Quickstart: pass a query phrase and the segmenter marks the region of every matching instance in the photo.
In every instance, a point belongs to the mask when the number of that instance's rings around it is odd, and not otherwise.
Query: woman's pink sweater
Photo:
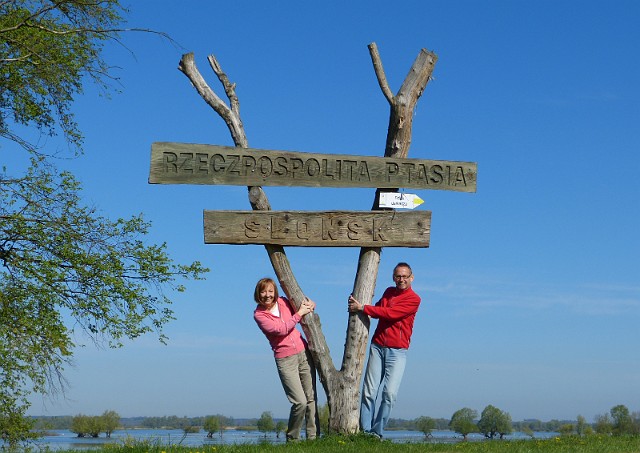
[[[305,350],[306,342],[302,337],[296,326],[302,318],[296,313],[286,297],[279,297],[277,301],[280,317],[276,316],[262,306],[258,305],[254,312],[254,319],[267,338],[274,353],[275,358],[289,357]]]

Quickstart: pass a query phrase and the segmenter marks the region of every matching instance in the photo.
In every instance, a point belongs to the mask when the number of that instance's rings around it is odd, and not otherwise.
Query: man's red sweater
[[[385,290],[381,299],[374,305],[365,305],[363,311],[366,315],[379,320],[378,324],[371,341],[382,347],[399,348],[409,348],[415,317],[421,301],[420,297],[410,288],[403,290],[398,289],[395,287],[390,287]]]

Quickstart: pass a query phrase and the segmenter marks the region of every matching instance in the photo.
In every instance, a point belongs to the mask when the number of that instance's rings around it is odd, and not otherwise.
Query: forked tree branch
[[[368,339],[369,318],[360,314],[350,314],[341,371],[336,370],[320,325],[320,319],[315,313],[304,317],[302,326],[328,399],[330,411],[330,430],[342,433],[354,433],[358,431],[358,411],[359,388]],[[372,43],[369,48],[378,82],[391,108],[385,156],[406,157],[411,140],[411,130],[413,110],[431,76],[437,56],[422,49],[397,95],[393,95],[387,81],[376,45]],[[223,86],[229,101],[229,106],[213,92],[199,72],[195,64],[193,54],[189,53],[182,56],[179,68],[190,80],[200,95],[223,119],[230,131],[236,146],[248,148],[248,142],[240,116],[238,99],[235,90],[235,84],[231,83],[214,56],[209,56],[209,63]],[[353,292],[355,298],[364,303],[371,303],[380,261],[381,248],[361,248]],[[282,246],[274,245],[265,245],[274,270],[283,290],[297,309],[306,297],[297,282]],[[261,186],[248,187],[251,206],[255,210],[271,210],[270,204]],[[377,208],[377,191],[373,209]]]
[[[368,46],[374,69],[375,73],[378,80],[379,85],[385,97],[391,105],[392,105],[394,96],[388,84],[382,63],[377,47],[376,43],[372,43]]]
[[[372,43],[368,46],[380,88],[390,104],[390,115],[385,152],[385,157],[406,158],[411,142],[413,111],[417,102],[431,77],[437,58],[435,54],[422,49],[420,53],[414,62],[397,95],[393,96],[385,75],[376,43]],[[372,303],[379,267],[381,252],[381,248],[362,248],[359,255],[358,266],[353,291],[354,297],[362,303],[368,304]],[[369,328],[369,317],[361,314],[350,314],[347,339],[345,350],[356,351],[357,356],[364,357]],[[345,355],[343,359],[343,369],[350,373],[354,373],[355,361],[349,361]],[[379,209],[379,197],[380,189],[376,189],[372,210]]]
[[[235,84],[230,82],[216,58],[213,54],[208,57],[209,64],[223,87],[229,102],[229,106],[211,89],[196,67],[193,53],[189,53],[182,56],[179,65],[179,70],[187,76],[199,94],[225,122],[237,147],[248,148],[249,146],[240,115],[240,105],[235,90]],[[284,292],[297,310],[307,298],[296,280],[285,252],[283,246],[267,244],[265,247],[275,273]],[[326,341],[321,329],[319,316],[314,313],[305,316],[302,323],[303,328],[316,363],[325,363],[324,370],[320,369],[321,381],[326,382],[323,373],[331,373],[335,371]],[[253,210],[271,210],[270,203],[261,186],[249,186],[248,190],[249,200]]]

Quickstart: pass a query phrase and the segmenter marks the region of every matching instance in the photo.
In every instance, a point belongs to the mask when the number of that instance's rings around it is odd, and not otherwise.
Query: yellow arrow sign
[[[424,200],[414,194],[408,194],[397,192],[381,192],[379,198],[379,206],[384,208],[405,209],[412,209],[424,203]]]

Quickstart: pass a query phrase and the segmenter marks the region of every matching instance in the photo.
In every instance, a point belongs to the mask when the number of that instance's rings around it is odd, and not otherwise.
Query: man
[[[379,321],[373,336],[363,384],[360,419],[361,430],[382,439],[384,427],[387,423],[396,398],[405,367],[407,351],[409,347],[415,316],[418,310],[421,300],[411,287],[414,278],[411,267],[407,263],[401,262],[394,267],[393,278],[395,285],[386,289],[381,299],[375,305],[363,305],[350,295],[348,305],[350,313],[361,312]],[[378,398],[378,389],[382,384],[383,388]]]

